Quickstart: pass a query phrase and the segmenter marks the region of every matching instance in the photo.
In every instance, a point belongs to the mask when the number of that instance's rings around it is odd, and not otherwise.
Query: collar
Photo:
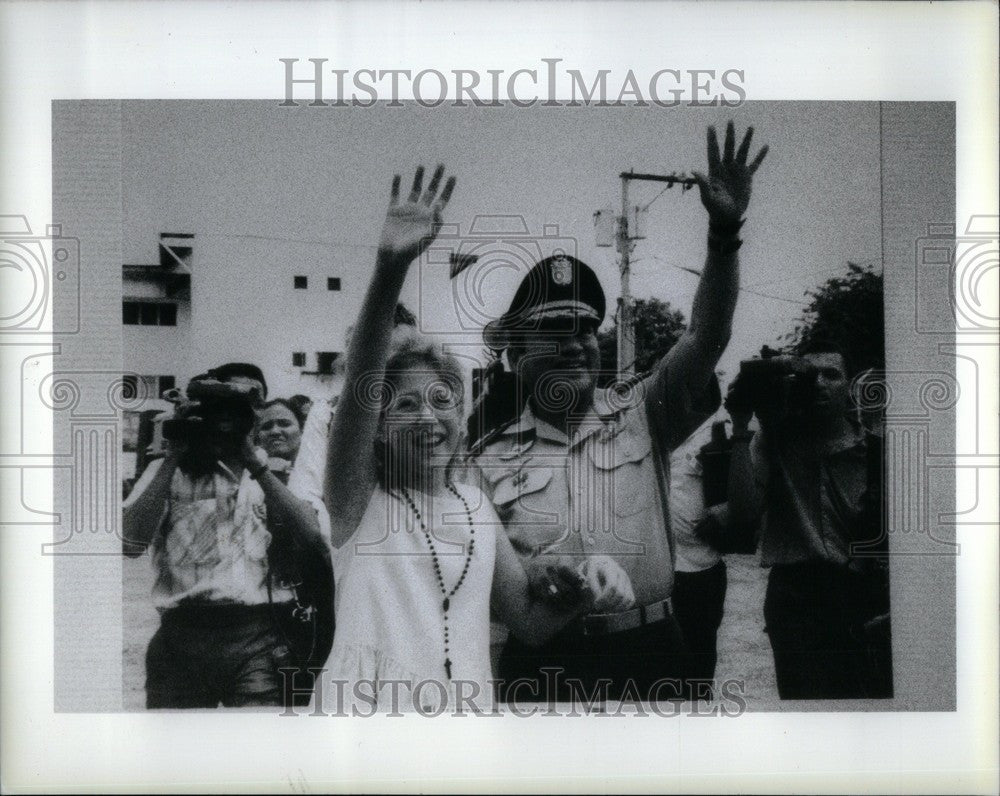
[[[501,436],[507,436],[531,434],[568,447],[572,449],[583,443],[597,432],[604,429],[607,424],[614,421],[620,412],[612,408],[608,401],[606,389],[597,388],[593,400],[582,419],[576,425],[573,434],[569,437],[562,431],[533,413],[530,402],[526,402],[521,414],[516,422],[504,429]]]
[[[215,473],[219,475],[233,483],[239,484],[243,482],[248,475],[248,470],[244,468],[241,477],[237,477],[233,471],[225,464],[221,460],[216,460],[216,466]]]

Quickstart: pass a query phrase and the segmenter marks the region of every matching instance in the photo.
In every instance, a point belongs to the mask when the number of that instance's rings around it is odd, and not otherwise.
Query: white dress
[[[452,493],[433,497],[410,491],[431,536],[447,594],[451,592],[465,567],[469,545],[473,544],[468,570],[457,592],[449,600],[447,657],[445,651],[444,595],[435,572],[430,544],[415,515],[403,498],[377,488],[355,534],[333,555],[336,584],[336,632],[320,698],[327,713],[423,710],[448,710],[460,695],[471,697],[476,706],[486,710],[492,707],[490,656],[490,598],[494,569],[496,528],[501,524],[492,506],[477,487],[456,485],[472,512],[472,534],[463,503]],[[450,678],[445,665],[446,657],[451,663]]]

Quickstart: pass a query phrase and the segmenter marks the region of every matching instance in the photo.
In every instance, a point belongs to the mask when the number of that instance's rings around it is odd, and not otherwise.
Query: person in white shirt
[[[395,179],[374,271],[348,351],[345,382],[330,431],[324,481],[324,501],[330,513],[336,592],[336,632],[326,672],[331,686],[316,697],[322,707],[359,706],[392,712],[409,708],[438,710],[463,698],[482,708],[493,704],[489,646],[491,610],[525,641],[539,643],[594,605],[615,609],[628,606],[632,598],[627,576],[609,557],[593,557],[584,568],[565,565],[559,576],[578,585],[578,599],[560,611],[532,598],[527,577],[492,506],[476,487],[457,483],[451,475],[461,450],[463,381],[460,365],[437,344],[412,329],[393,329],[393,312],[409,266],[433,240],[455,181],[451,178],[438,196],[444,167],[439,166],[426,189],[422,190],[423,169],[418,169],[409,198],[400,200],[398,175]]]
[[[701,451],[711,440],[713,425],[724,420],[716,413],[700,426],[670,455],[671,526],[675,541],[676,559],[672,607],[689,649],[688,678],[695,682],[710,682],[714,679],[717,660],[717,635],[722,620],[727,584],[727,571],[721,552],[704,538],[703,527],[708,524],[726,525],[726,508],[725,502],[706,508]],[[703,696],[711,692],[703,688]]]

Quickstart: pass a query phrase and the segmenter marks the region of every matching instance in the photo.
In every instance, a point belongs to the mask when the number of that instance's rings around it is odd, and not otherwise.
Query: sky
[[[296,247],[322,248],[345,269],[345,295],[357,304],[367,282],[394,172],[408,183],[416,166],[443,162],[459,183],[444,216],[454,240],[481,253],[480,263],[451,284],[442,267],[413,266],[402,299],[420,314],[427,328],[479,349],[478,323],[505,310],[531,255],[516,252],[552,253],[552,247],[569,248],[598,272],[612,309],[619,290],[615,249],[595,246],[594,211],[607,207],[621,208],[621,170],[661,173],[706,169],[705,127],[735,120],[738,138],[748,124],[755,126],[753,153],[766,142],[771,149],[755,178],[740,257],[742,290],[734,319],[733,338],[718,368],[732,374],[740,361],[791,331],[808,300],[805,292],[846,271],[847,261],[881,265],[879,111],[877,103],[752,102],[737,108],[422,108],[410,102],[403,107],[344,108],[280,107],[276,101],[135,101],[123,103],[123,188],[124,262],[154,262],[159,232],[192,232],[204,238],[245,236],[246,246],[286,244],[288,259],[276,258],[269,267],[295,272]],[[655,183],[631,183],[631,202],[648,205],[646,239],[636,242],[632,261],[631,294],[665,300],[688,316],[698,277],[681,268],[701,268],[705,258],[707,219],[696,190],[684,193]],[[502,229],[522,223],[528,234],[480,235],[478,230],[499,228],[495,216],[506,216]],[[246,280],[232,263],[234,282]],[[498,262],[512,262],[517,268],[494,268]]]

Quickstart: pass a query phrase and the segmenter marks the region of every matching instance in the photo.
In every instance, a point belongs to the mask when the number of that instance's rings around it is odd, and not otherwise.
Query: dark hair
[[[262,412],[267,409],[276,405],[283,406],[291,412],[301,430],[305,424],[306,416],[301,410],[301,406],[297,405],[292,399],[275,398],[264,403],[258,411]]]
[[[302,416],[303,422],[308,414],[309,409],[315,401],[304,394],[296,394],[287,399],[289,404]]]
[[[855,375],[853,367],[854,363],[846,348],[831,337],[818,335],[809,337],[800,342],[795,351],[798,356],[830,353],[839,354],[844,363],[845,377],[849,379]]]
[[[267,394],[267,384],[262,371],[258,366],[248,363],[243,363],[231,362],[209,370],[207,375],[223,382],[228,381],[233,378],[242,377],[256,380],[261,383],[263,390],[263,397],[266,398]]]

